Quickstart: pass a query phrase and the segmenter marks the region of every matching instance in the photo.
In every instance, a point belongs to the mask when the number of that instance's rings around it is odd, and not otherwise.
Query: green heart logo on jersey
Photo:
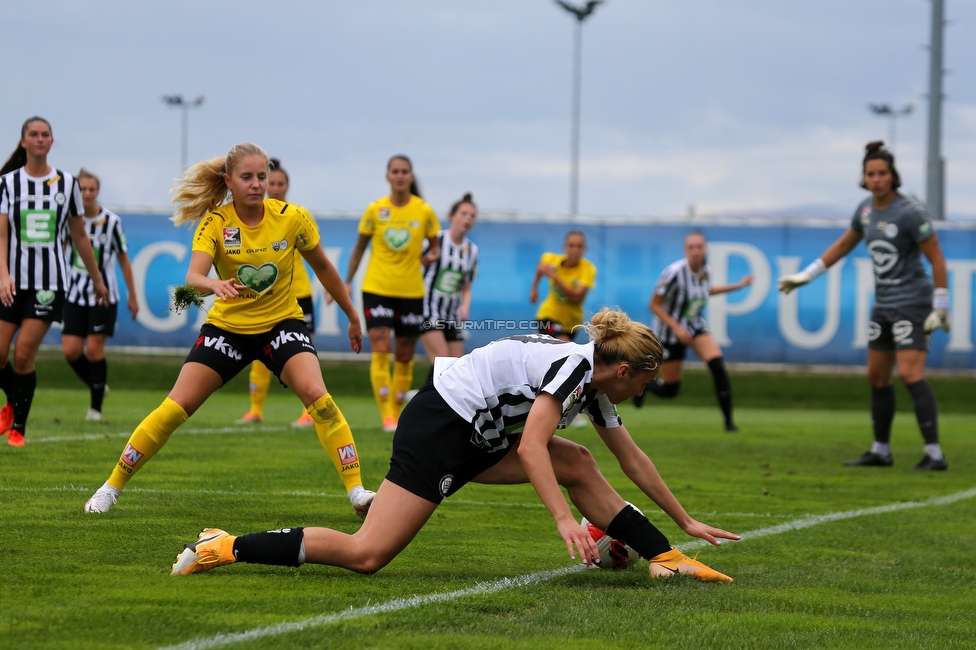
[[[258,267],[248,264],[241,265],[238,270],[237,276],[241,283],[259,294],[263,293],[273,285],[277,279],[278,271],[277,267],[272,263],[266,263]]]
[[[394,251],[398,251],[406,245],[410,241],[411,233],[409,229],[405,228],[387,228],[384,232],[384,238],[387,243]]]

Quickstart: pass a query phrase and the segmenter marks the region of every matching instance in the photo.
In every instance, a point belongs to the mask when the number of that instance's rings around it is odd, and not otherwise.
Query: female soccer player
[[[140,423],[130,437],[110,478],[85,505],[85,512],[106,512],[113,506],[128,480],[166,443],[173,431],[200,407],[210,395],[254,360],[260,360],[301,399],[314,421],[318,437],[344,483],[355,512],[364,517],[374,494],[362,488],[359,462],[351,430],[325,386],[318,360],[290,282],[296,262],[292,249],[298,247],[326,289],[332,291],[349,320],[348,334],[353,351],[360,352],[362,338],[358,314],[343,288],[341,277],[326,257],[316,230],[305,212],[276,199],[266,199],[268,160],[262,148],[246,142],[233,147],[226,157],[197,163],[185,173],[175,190],[174,224],[196,223],[187,284],[203,294],[212,294],[217,297],[175,384],[164,402]],[[216,271],[217,279],[207,277],[212,266]],[[224,203],[228,190],[233,200]]]
[[[864,238],[874,264],[875,286],[875,304],[872,311],[867,356],[867,376],[872,389],[871,406],[874,440],[871,449],[857,459],[845,462],[849,466],[891,466],[893,462],[889,441],[895,410],[895,394],[892,383],[893,366],[897,363],[898,374],[913,398],[917,419],[924,442],[924,455],[914,470],[947,470],[947,462],[939,444],[937,407],[934,393],[923,375],[931,334],[940,327],[949,330],[949,301],[946,263],[927,211],[917,202],[897,192],[901,184],[893,156],[880,140],[867,144],[862,166],[862,187],[872,194],[856,208],[849,229],[818,258],[802,271],[779,279],[779,289],[785,293],[808,283],[850,252]],[[921,251],[932,265],[935,286],[926,273],[920,258]]]
[[[731,578],[681,554],[637,509],[629,505],[610,487],[587,448],[553,434],[579,413],[586,413],[630,480],[667,513],[687,534],[718,544],[718,538],[739,539],[736,535],[691,519],[667,487],[648,457],[635,443],[618,417],[614,406],[639,393],[660,367],[662,347],[651,331],[619,311],[605,309],[595,315],[587,328],[592,340],[582,345],[537,335],[506,337],[459,358],[437,358],[433,380],[407,404],[394,437],[390,468],[363,526],[352,536],[325,528],[291,528],[234,537],[219,529],[204,529],[196,542],[188,545],[173,566],[172,575],[187,575],[238,561],[293,566],[307,562],[338,566],[362,573],[374,573],[389,563],[417,535],[443,498],[455,494],[465,483],[502,484],[530,483],[552,515],[571,558],[578,552],[584,562],[596,561],[599,555],[592,537],[575,519],[559,486],[565,486],[572,502],[588,520],[614,538],[624,541],[650,562],[651,576],[689,574],[704,580],[731,582]]]
[[[733,420],[731,389],[721,350],[709,332],[702,313],[707,304],[709,296],[738,290],[752,283],[752,276],[746,276],[736,284],[713,286],[711,282],[711,269],[706,260],[706,241],[703,233],[697,229],[686,236],[684,243],[685,258],[669,265],[661,275],[648,307],[655,317],[653,329],[664,345],[664,361],[659,379],[648,384],[647,390],[660,397],[673,398],[679,393],[687,347],[691,347],[699,358],[707,365],[712,375],[716,393],[724,418],[726,431],[732,433],[740,431]],[[644,394],[634,397],[634,406],[641,407]]]
[[[47,156],[53,144],[52,128],[47,120],[34,116],[24,122],[18,146],[0,169],[0,211],[4,216],[0,221],[0,387],[6,395],[7,402],[0,411],[0,436],[8,432],[8,446],[23,446],[27,421],[36,386],[35,358],[41,342],[53,322],[61,322],[67,275],[65,256],[68,235],[91,278],[94,297],[99,304],[108,305],[109,297],[81,218],[82,200],[78,182],[73,176],[48,165]],[[16,334],[13,364],[7,362],[10,345]]]
[[[371,350],[370,376],[375,398],[379,406],[384,431],[395,432],[399,414],[412,382],[414,352],[423,321],[424,284],[420,269],[438,258],[440,253],[436,235],[441,228],[433,210],[420,196],[410,159],[403,155],[395,155],[388,161],[386,177],[391,189],[390,195],[373,202],[367,208],[359,225],[359,236],[351,253],[345,282],[350,296],[352,281],[367,247],[372,243],[372,253],[362,286],[363,305]],[[395,337],[392,386],[390,372],[391,328]],[[429,244],[428,252],[422,256],[421,251],[425,237]]]
[[[467,238],[467,234],[475,224],[477,209],[469,192],[451,207],[449,228],[440,232],[436,237],[441,254],[424,269],[425,294],[423,306],[424,321],[421,341],[432,363],[437,356],[461,357],[464,349],[463,331],[458,324],[468,319],[472,297],[471,286],[477,272],[478,258],[478,247]]]
[[[114,334],[120,293],[115,271],[116,258],[128,291],[127,305],[134,321],[139,310],[125,236],[120,216],[100,206],[97,201],[100,190],[100,179],[82,167],[77,176],[84,208],[84,226],[102,277],[108,288],[110,302],[106,305],[97,304],[92,279],[75,249],[71,251],[68,289],[63,310],[62,347],[68,363],[79,377],[90,388],[90,407],[85,419],[100,422],[107,375],[107,363],[105,357],[105,341]]]
[[[582,231],[574,230],[567,234],[564,244],[564,254],[544,253],[540,259],[531,287],[529,298],[532,304],[538,303],[538,282],[544,276],[549,278],[549,292],[545,300],[540,304],[536,317],[539,322],[538,332],[566,341],[572,341],[575,335],[574,328],[583,323],[583,305],[588,291],[595,286],[596,268],[591,262],[583,257],[587,249],[585,235]]]
[[[250,407],[248,411],[238,422],[242,424],[263,422],[263,411],[272,372],[258,360],[251,364],[249,383]],[[311,282],[297,247],[295,253],[296,259],[292,283],[296,298],[303,312],[307,330],[314,343],[315,317]],[[269,162],[268,189],[268,197],[285,203],[290,181],[289,176],[277,158],[271,158]],[[314,426],[314,422],[308,412],[304,410],[292,426],[302,428]],[[314,219],[306,212],[309,222],[316,226]],[[305,209],[299,206],[294,206],[301,211]]]

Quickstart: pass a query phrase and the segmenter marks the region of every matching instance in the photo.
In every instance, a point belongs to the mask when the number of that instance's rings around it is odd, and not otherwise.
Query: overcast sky
[[[36,113],[52,121],[56,143],[49,161],[72,172],[83,165],[101,175],[103,203],[165,207],[180,166],[180,114],[160,101],[163,94],[208,95],[208,103],[190,113],[190,162],[223,154],[236,142],[253,141],[281,159],[293,178],[291,199],[315,210],[359,210],[386,192],[385,163],[393,153],[409,153],[426,197],[439,214],[468,190],[482,209],[553,214],[568,211],[571,61],[574,20],[550,0],[277,1],[53,1],[6,3],[0,23],[0,38],[9,56],[5,75],[6,99],[0,105],[0,146],[13,150],[24,118]],[[857,186],[864,143],[888,135],[888,121],[870,114],[867,103],[915,104],[915,114],[898,122],[897,153],[905,190],[924,198],[930,3],[924,0],[687,0],[609,0],[585,23],[583,42],[580,213],[595,215],[677,215],[694,205],[699,213],[774,213],[813,205],[848,215],[865,194]],[[944,130],[949,215],[976,215],[976,1],[947,0],[946,68]]]

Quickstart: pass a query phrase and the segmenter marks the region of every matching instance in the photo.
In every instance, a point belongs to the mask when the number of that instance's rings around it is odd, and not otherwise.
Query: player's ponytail
[[[249,143],[241,143],[233,147],[225,157],[199,162],[190,167],[177,182],[172,191],[174,195],[172,201],[177,206],[171,221],[178,226],[190,223],[195,223],[205,215],[226,202],[229,191],[223,176],[232,172],[237,161],[247,155],[261,155],[267,162],[268,158],[262,147]]]
[[[15,149],[0,169],[0,176],[25,166],[28,160],[26,150],[19,141]],[[39,121],[45,123],[51,131],[53,137],[53,131],[49,122],[44,118],[37,116],[32,116],[25,121],[22,126],[20,140],[25,137],[29,124]]]
[[[894,155],[884,145],[884,141],[872,141],[867,144],[865,148],[865,154],[862,165],[862,177],[860,183],[860,188],[867,189],[867,186],[863,178],[867,163],[871,160],[881,160],[886,162],[892,175],[892,190],[895,191],[901,186],[900,176],[895,167]]]
[[[591,318],[590,323],[582,325],[595,345],[595,352],[604,361],[609,363],[626,362],[636,372],[657,370],[663,361],[663,348],[655,334],[645,324],[631,320],[622,310],[605,307]]]

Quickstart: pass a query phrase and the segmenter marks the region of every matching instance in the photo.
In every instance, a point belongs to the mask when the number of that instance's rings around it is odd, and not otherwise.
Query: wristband
[[[818,258],[804,269],[804,273],[809,273],[811,280],[826,272],[827,268],[822,259],[818,257]]]
[[[949,296],[947,288],[935,288],[933,296],[933,309],[943,309],[947,310],[949,307]]]

